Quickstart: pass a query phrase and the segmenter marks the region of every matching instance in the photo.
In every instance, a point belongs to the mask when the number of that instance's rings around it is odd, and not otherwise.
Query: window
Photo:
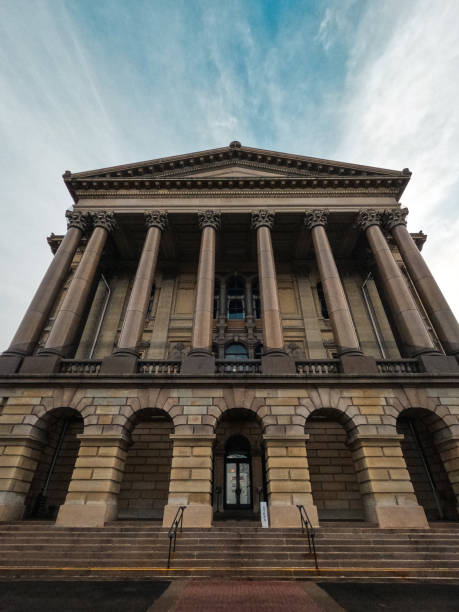
[[[151,319],[153,315],[153,311],[155,292],[155,285],[153,284],[151,292],[149,299],[147,311],[147,319]]]
[[[261,343],[257,343],[256,348],[255,346],[254,357],[256,359],[260,359],[262,358],[263,350],[263,344]]]
[[[329,319],[329,315],[325,299],[324,291],[323,290],[322,284],[320,281],[317,285],[317,293],[320,305],[321,310],[321,314],[324,319]]]
[[[243,344],[237,343],[232,343],[226,347],[225,352],[225,359],[230,360],[244,360],[248,359],[248,353],[246,348]]]
[[[214,290],[213,316],[214,320],[218,318],[220,313],[220,281],[217,279],[215,279]]]
[[[261,304],[259,290],[259,283],[258,279],[253,280],[251,289],[252,293],[252,302],[253,314],[256,319],[261,319]]]
[[[227,287],[227,319],[245,319],[245,282],[243,278],[239,276],[233,276],[228,280]]]

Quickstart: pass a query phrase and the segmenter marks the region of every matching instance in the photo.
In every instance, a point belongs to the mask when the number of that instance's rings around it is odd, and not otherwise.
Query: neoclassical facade
[[[0,357],[0,521],[36,518],[55,520],[58,525],[92,527],[122,518],[158,520],[169,526],[179,506],[185,506],[184,526],[210,527],[218,519],[257,518],[261,501],[267,501],[271,527],[297,527],[300,523],[298,505],[303,505],[315,526],[329,520],[369,521],[383,527],[428,527],[431,520],[457,519],[459,488],[459,325],[420,253],[425,235],[407,231],[407,210],[399,203],[411,173],[250,148],[233,141],[228,147],[62,176],[73,200],[66,235],[48,238],[54,257],[8,349]]]

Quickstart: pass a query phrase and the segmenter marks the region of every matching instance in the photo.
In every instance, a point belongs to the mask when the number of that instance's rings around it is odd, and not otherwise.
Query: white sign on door
[[[268,511],[267,502],[262,501],[261,503],[260,501],[260,509],[261,523],[263,528],[268,528],[269,526],[269,522]]]

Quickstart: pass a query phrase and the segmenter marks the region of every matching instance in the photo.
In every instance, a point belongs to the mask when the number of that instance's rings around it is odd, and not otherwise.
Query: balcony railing
[[[261,360],[216,360],[216,374],[239,375],[262,374],[261,364]]]
[[[138,373],[152,376],[175,375],[180,374],[181,365],[181,361],[147,360],[138,361],[137,370]]]
[[[399,360],[377,360],[377,364],[378,372],[382,374],[387,374],[391,375],[402,374],[404,375],[409,374],[417,374],[423,372],[420,362],[416,359],[403,359]]]
[[[261,360],[216,360],[215,375],[240,376],[263,375]],[[296,372],[299,377],[312,376],[333,376],[340,373],[340,359],[324,360],[318,359],[296,361]],[[392,376],[406,376],[424,373],[424,369],[417,359],[400,359],[398,360],[377,360],[378,374]],[[181,360],[138,360],[136,373],[148,376],[177,376],[181,374]],[[102,360],[84,360],[62,359],[59,365],[58,373],[65,375],[96,376],[100,374]]]
[[[62,374],[95,375],[99,374],[100,369],[101,365],[101,360],[80,360],[64,359],[60,361],[59,368],[59,373]]]
[[[340,362],[337,358],[332,360],[310,360],[296,361],[296,370],[298,375],[311,375],[315,376],[320,375],[330,375],[339,373],[339,368]]]

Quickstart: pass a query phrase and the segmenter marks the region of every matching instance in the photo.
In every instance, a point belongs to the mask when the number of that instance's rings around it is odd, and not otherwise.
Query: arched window
[[[220,283],[219,279],[215,279],[214,288],[214,293],[213,314],[213,318],[216,319],[219,317],[220,309]]]
[[[321,314],[324,319],[328,319],[329,317],[328,309],[326,304],[325,297],[323,289],[322,284],[320,281],[317,285],[317,293],[320,305],[321,310]]]
[[[257,319],[261,319],[261,305],[259,289],[259,283],[258,278],[253,280],[251,288],[252,296],[252,305],[254,317]]]
[[[263,350],[263,344],[261,343],[257,343],[256,347],[255,345],[254,358],[256,359],[260,359],[262,358]]]
[[[246,348],[243,344],[237,343],[232,343],[226,347],[225,352],[225,359],[230,360],[244,360],[248,359],[248,353]]]
[[[245,283],[244,278],[234,275],[227,281],[227,319],[245,319]]]

